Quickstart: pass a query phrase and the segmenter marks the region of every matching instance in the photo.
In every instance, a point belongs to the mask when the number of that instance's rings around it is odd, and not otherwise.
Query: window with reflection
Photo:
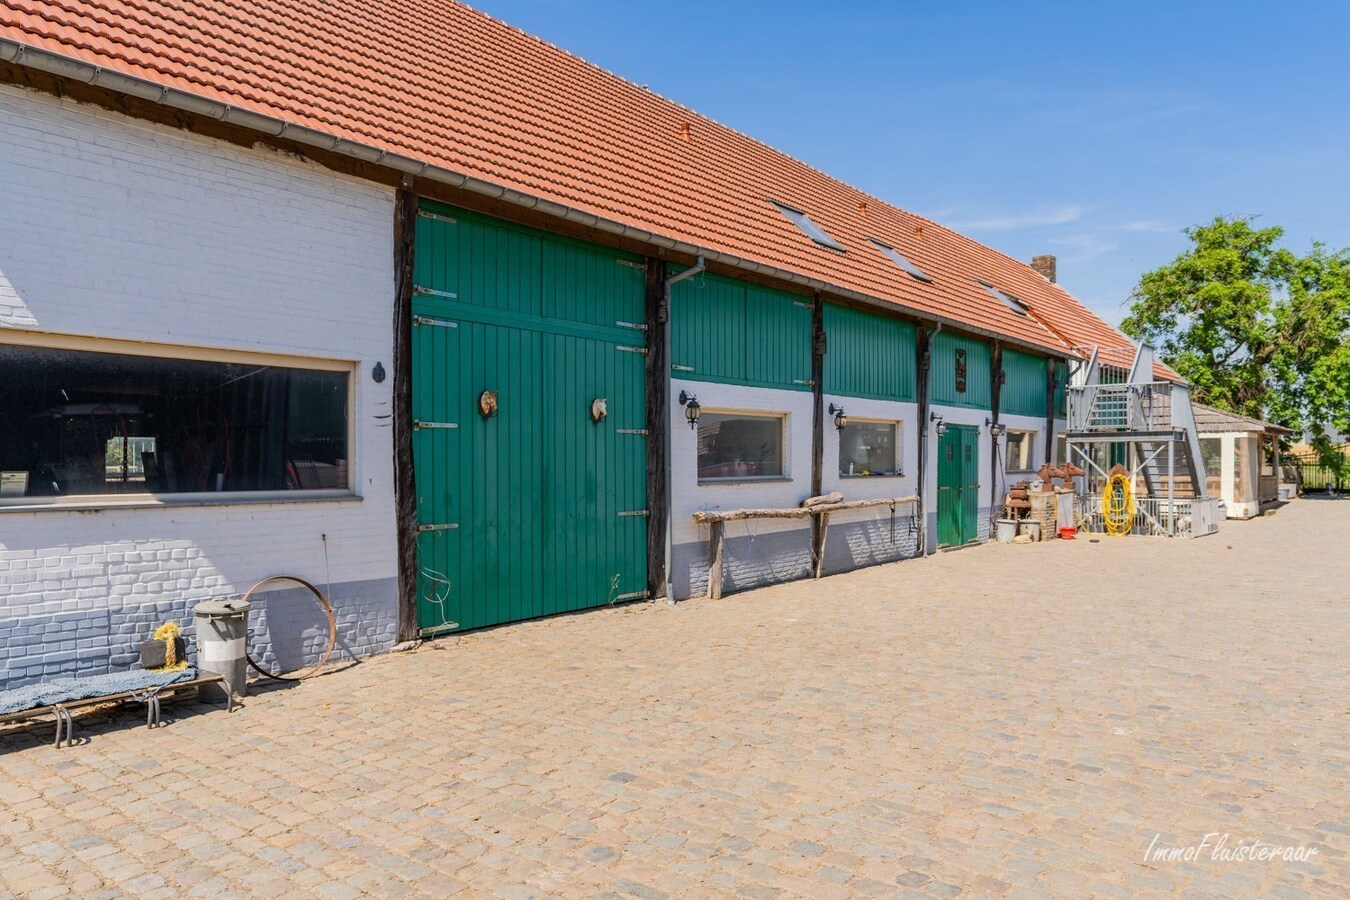
[[[784,417],[780,415],[761,415],[710,412],[704,411],[698,420],[698,481],[704,482],[784,478]]]
[[[845,426],[838,431],[839,441],[839,476],[844,477],[894,476],[901,474],[900,436],[900,423],[892,421],[872,421],[850,418]]]
[[[218,362],[0,344],[0,484],[0,503],[22,498],[150,493],[159,494],[342,489],[348,488],[348,373],[245,362]]]

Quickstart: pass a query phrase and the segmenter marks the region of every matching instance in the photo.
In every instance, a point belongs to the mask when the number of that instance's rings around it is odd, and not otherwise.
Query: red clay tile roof
[[[1060,353],[1074,346],[1128,347],[1128,339],[1029,267],[948,229],[864,193],[771,148],[466,6],[446,0],[7,0],[0,12],[0,37],[436,165],[673,239],[755,261]],[[805,211],[847,249],[843,254],[816,245],[768,203],[769,197]],[[869,236],[890,244],[933,278],[930,284],[913,279],[868,243]],[[1019,316],[980,288],[979,278],[1028,303],[1035,315]]]

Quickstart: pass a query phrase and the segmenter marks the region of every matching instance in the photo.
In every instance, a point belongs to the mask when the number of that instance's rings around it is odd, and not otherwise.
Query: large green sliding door
[[[951,425],[938,439],[938,454],[937,543],[939,548],[965,545],[978,541],[979,457],[978,445],[979,433],[976,427]]]
[[[417,229],[413,336],[413,446],[418,505],[418,624],[427,631],[473,628],[594,606],[642,595],[646,579],[646,529],[643,332],[624,324],[643,320],[644,273],[637,258],[424,202]]]

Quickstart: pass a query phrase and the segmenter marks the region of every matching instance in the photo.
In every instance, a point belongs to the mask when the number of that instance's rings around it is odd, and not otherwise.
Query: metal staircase
[[[1188,387],[1177,382],[1155,380],[1152,349],[1143,344],[1136,349],[1130,370],[1102,363],[1096,350],[1068,392],[1068,432],[1066,436],[1070,460],[1088,472],[1079,486],[1089,506],[1115,465],[1122,465],[1137,485],[1139,534],[1206,534],[1217,530],[1218,498],[1206,498],[1206,476]],[[1121,351],[1112,351],[1117,360]]]

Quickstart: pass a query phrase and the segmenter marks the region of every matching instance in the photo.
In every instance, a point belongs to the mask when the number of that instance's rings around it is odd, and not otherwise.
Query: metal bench
[[[196,670],[189,668],[176,673],[169,673],[140,670],[80,678],[63,679],[0,693],[0,711],[0,726],[52,715],[56,726],[54,747],[73,746],[75,723],[72,711],[84,707],[116,702],[137,702],[146,704],[146,724],[149,729],[161,726],[160,705],[161,698],[181,690],[224,681],[221,675],[198,676]],[[13,708],[33,697],[41,697],[41,705]],[[227,692],[227,712],[234,709],[233,697]],[[178,676],[166,681],[167,676]]]

